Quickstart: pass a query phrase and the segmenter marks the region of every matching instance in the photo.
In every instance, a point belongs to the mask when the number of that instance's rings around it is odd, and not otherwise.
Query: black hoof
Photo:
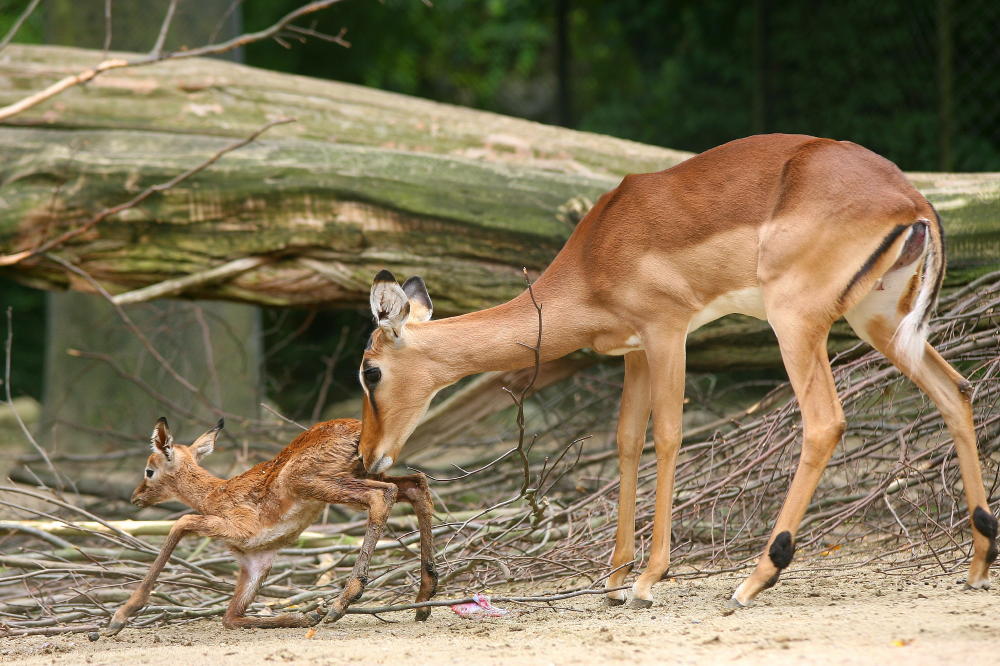
[[[416,610],[416,615],[415,617],[416,621],[421,622],[426,621],[429,617],[431,613],[431,607],[425,608],[420,608]]]
[[[623,605],[626,603],[626,599],[620,599],[612,597],[604,596],[604,602],[605,606],[611,607],[615,607]]]
[[[647,609],[653,606],[653,601],[649,600],[636,598],[632,598],[628,604],[630,608],[635,609]]]

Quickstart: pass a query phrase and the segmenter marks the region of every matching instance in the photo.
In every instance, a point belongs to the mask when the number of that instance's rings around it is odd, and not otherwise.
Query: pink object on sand
[[[488,596],[480,593],[473,594],[474,602],[457,604],[449,606],[455,613],[462,617],[496,617],[506,615],[508,611],[504,609],[498,608],[492,605]]]

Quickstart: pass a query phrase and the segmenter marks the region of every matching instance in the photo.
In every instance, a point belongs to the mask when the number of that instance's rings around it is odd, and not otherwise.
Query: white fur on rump
[[[892,341],[897,351],[908,365],[912,367],[921,360],[925,351],[925,343],[928,333],[929,312],[935,305],[931,300],[934,295],[941,259],[940,253],[932,240],[930,225],[927,225],[921,264],[922,270],[917,298],[913,308],[902,319],[896,329]],[[917,225],[913,226],[909,233],[913,234]]]

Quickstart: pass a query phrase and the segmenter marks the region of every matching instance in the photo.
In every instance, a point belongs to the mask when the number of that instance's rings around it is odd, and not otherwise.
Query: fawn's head
[[[370,473],[383,473],[398,457],[400,451],[426,410],[433,396],[439,387],[423,362],[425,353],[408,333],[431,318],[433,306],[422,279],[414,276],[400,285],[390,271],[382,270],[375,277],[370,295],[370,306],[377,326],[363,355],[359,377],[364,392],[362,426],[359,450],[366,470]]]
[[[177,475],[184,470],[199,466],[199,460],[213,451],[216,440],[224,425],[224,421],[220,419],[217,425],[200,436],[189,446],[174,444],[166,419],[162,417],[156,420],[150,442],[152,452],[146,462],[143,479],[132,494],[131,502],[140,508],[177,498]]]

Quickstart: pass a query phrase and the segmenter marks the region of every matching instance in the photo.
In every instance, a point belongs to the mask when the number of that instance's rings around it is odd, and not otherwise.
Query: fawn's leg
[[[374,549],[382,535],[391,509],[396,500],[397,490],[396,485],[375,480],[350,477],[327,477],[317,476],[304,479],[296,479],[293,490],[296,494],[334,504],[340,504],[367,509],[369,515],[368,526],[362,547],[356,559],[351,578],[326,614],[324,621],[334,622],[342,617],[350,604],[361,596],[367,583],[369,562]]]
[[[438,576],[434,562],[433,534],[432,530],[433,502],[425,475],[421,473],[402,477],[385,477],[384,481],[395,485],[399,491],[399,498],[412,505],[417,518],[420,534],[421,580],[419,590],[415,601],[419,603],[431,599],[437,590]],[[424,621],[430,616],[431,607],[416,609],[416,621]]]
[[[605,598],[606,605],[615,606],[625,603],[627,597],[626,590],[614,590],[623,584],[626,577],[632,569],[635,556],[635,514],[638,466],[645,439],[650,412],[650,398],[649,369],[644,351],[635,351],[625,354],[625,372],[617,432],[617,439],[620,486],[615,546],[611,563],[613,570],[606,583],[606,589],[610,589]]]
[[[241,567],[232,599],[223,618],[223,626],[228,629],[241,628],[273,628],[306,627],[316,625],[322,618],[322,614],[317,612],[308,614],[298,613],[288,613],[272,617],[246,616],[246,611],[257,595],[270,570],[276,551],[270,550],[235,554]]]
[[[104,632],[104,636],[114,636],[124,627],[129,617],[143,607],[146,603],[156,579],[166,564],[178,543],[188,533],[209,537],[226,536],[230,530],[222,519],[214,516],[186,515],[179,518],[172,527],[159,553],[141,584],[133,592],[129,598],[115,613]]]

